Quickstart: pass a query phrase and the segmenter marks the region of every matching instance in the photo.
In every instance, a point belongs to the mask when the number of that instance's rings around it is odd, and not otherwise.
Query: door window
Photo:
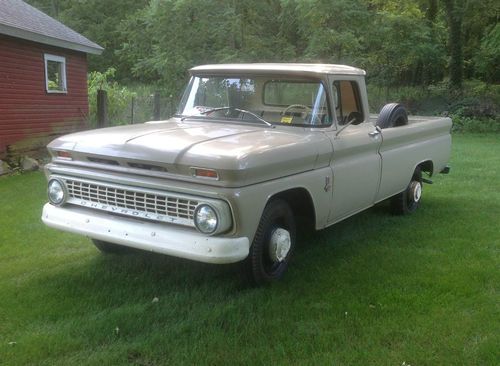
[[[337,120],[339,125],[344,125],[353,120],[354,120],[354,124],[360,123],[364,121],[364,117],[361,102],[359,88],[357,82],[348,80],[338,80],[333,83],[333,88],[335,105],[335,109]]]

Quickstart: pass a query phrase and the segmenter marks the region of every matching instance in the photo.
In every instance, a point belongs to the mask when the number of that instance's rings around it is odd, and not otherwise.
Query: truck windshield
[[[178,116],[202,119],[212,119],[242,122],[255,122],[277,124],[308,126],[315,125],[321,126],[331,124],[325,88],[319,80],[311,79],[300,79],[254,76],[193,76],[190,81],[185,91],[178,110]]]

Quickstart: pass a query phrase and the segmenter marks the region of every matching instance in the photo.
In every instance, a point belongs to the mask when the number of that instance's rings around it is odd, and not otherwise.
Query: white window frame
[[[67,93],[66,70],[66,57],[58,56],[50,54],[44,54],[45,72],[45,84],[47,93]],[[51,61],[61,63],[61,72],[62,90],[49,90],[48,65],[48,61]]]

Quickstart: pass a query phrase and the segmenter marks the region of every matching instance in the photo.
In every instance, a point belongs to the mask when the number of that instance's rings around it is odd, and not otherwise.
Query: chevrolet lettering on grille
[[[191,223],[186,223],[187,219],[171,217],[140,211],[123,208],[84,200],[80,200],[77,204],[81,206],[100,210],[107,211],[114,213],[152,220],[156,221],[160,221],[179,224],[190,225],[191,227]],[[75,204],[75,200],[71,199],[67,202]],[[192,220],[189,221],[192,222]]]
[[[183,196],[177,196],[171,193],[135,189],[135,188],[98,182],[72,179],[66,178],[64,180],[69,196],[68,203],[81,206],[113,213],[128,216],[149,220],[183,225],[188,226],[194,226],[193,215],[199,201]]]

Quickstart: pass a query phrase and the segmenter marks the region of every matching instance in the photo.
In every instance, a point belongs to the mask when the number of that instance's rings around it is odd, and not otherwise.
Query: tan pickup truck
[[[119,252],[129,247],[210,263],[230,263],[242,261],[256,283],[271,282],[281,277],[287,268],[296,243],[296,228],[309,220],[318,231],[389,198],[394,213],[405,214],[414,212],[420,203],[423,182],[430,182],[428,177],[440,172],[447,173],[451,142],[451,119],[435,117],[408,117],[404,108],[396,103],[386,105],[378,116],[370,115],[363,70],[347,66],[318,64],[230,64],[201,66],[190,69],[191,77],[175,116],[169,120],[81,132],[58,138],[47,146],[53,159],[46,167],[49,202],[43,208],[42,221],[51,227],[88,236],[102,252]]]

